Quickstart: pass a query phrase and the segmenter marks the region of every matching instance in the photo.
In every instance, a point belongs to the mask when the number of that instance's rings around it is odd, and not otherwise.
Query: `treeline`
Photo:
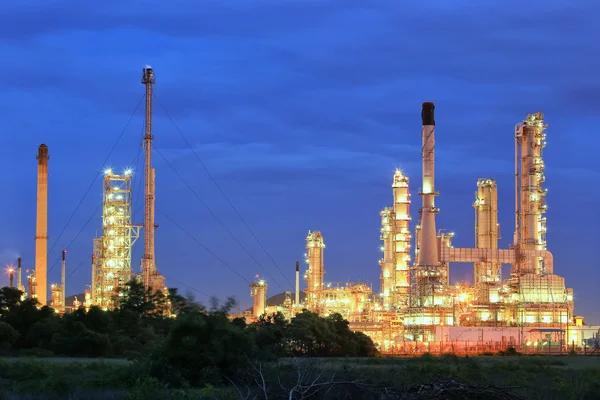
[[[195,385],[222,381],[222,377],[234,375],[248,363],[271,360],[281,357],[294,356],[326,357],[331,356],[371,356],[377,353],[372,341],[365,334],[350,331],[347,321],[337,314],[324,318],[305,310],[290,321],[286,321],[281,314],[267,317],[248,325],[240,318],[230,320],[228,316],[234,302],[230,299],[219,307],[216,299],[208,309],[180,295],[172,288],[167,295],[146,293],[140,283],[132,281],[119,297],[118,309],[104,311],[97,307],[91,307],[87,312],[82,308],[62,316],[47,306],[39,308],[36,299],[21,300],[21,291],[6,287],[0,289],[0,351],[6,354],[52,355],[76,357],[117,357],[142,361],[152,375],[173,385],[185,382]]]

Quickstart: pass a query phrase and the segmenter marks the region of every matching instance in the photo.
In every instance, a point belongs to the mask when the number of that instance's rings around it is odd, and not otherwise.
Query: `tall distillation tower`
[[[545,180],[544,171],[544,162],[542,156],[542,150],[546,144],[544,130],[548,127],[544,123],[544,116],[541,111],[530,115],[515,128],[515,187],[516,225],[514,242],[520,250],[546,250],[546,219],[544,215],[547,209],[545,198],[547,190],[541,186]],[[517,262],[512,273],[520,274],[527,273],[538,273],[547,272],[551,273],[554,271],[544,271],[544,266],[540,257],[535,257],[526,262]]]
[[[48,208],[48,163],[49,157],[48,148],[44,143],[39,146],[37,158],[38,164],[37,197],[36,237],[35,238],[36,245],[35,264],[35,296],[38,302],[43,306],[47,304],[47,250],[48,236],[47,232]]]
[[[308,266],[305,277],[307,285],[306,293],[307,295],[307,308],[311,311],[318,310],[322,299],[320,298],[324,283],[324,276],[325,272],[324,267],[324,250],[325,246],[323,237],[320,231],[309,231],[306,240],[306,262]]]
[[[381,294],[383,298],[384,309],[407,307],[410,282],[409,270],[411,234],[409,228],[410,218],[410,206],[409,179],[398,168],[394,175],[392,187],[394,198],[394,207],[387,207],[380,212],[382,220],[381,236],[383,257],[380,261],[381,269]]]
[[[267,305],[267,292],[268,284],[262,279],[258,279],[260,280],[250,283],[251,293],[252,298],[253,296],[253,315],[255,319],[258,319],[260,316],[265,314]]]
[[[144,146],[145,153],[144,182],[144,196],[145,200],[144,209],[144,254],[142,260],[142,273],[144,285],[146,292],[150,287],[153,292],[165,290],[165,279],[157,271],[155,261],[155,249],[154,232],[156,227],[155,222],[155,171],[152,167],[152,142],[153,138],[152,129],[152,103],[153,91],[152,86],[155,82],[155,76],[153,70],[150,66],[143,67],[143,74],[141,82],[145,85],[146,91],[145,127]]]
[[[499,237],[498,206],[497,186],[495,180],[480,178],[477,183],[477,190],[475,193],[475,202],[472,204],[475,209],[475,247],[477,248],[497,250]],[[501,264],[496,260],[490,261],[479,261],[474,264],[474,284],[476,292],[476,300],[481,303],[498,302],[498,294],[497,290],[501,282]]]

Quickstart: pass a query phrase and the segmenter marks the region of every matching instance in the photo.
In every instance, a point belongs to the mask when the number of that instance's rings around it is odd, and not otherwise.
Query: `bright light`
[[[104,174],[107,175],[112,175],[113,171],[112,173],[112,168],[107,168],[106,170],[105,168]]]
[[[128,176],[132,174],[132,169],[127,169],[124,171],[124,175]]]

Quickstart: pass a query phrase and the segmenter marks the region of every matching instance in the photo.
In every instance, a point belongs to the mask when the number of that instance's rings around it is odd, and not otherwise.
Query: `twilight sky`
[[[92,240],[101,225],[99,212],[86,224],[102,200],[101,179],[97,179],[62,235],[58,237],[105,160],[143,94],[141,67],[151,64],[157,76],[156,95],[207,168],[282,271],[284,277],[242,223],[157,101],[154,122],[157,214],[156,263],[170,285],[189,291],[181,282],[197,290],[196,298],[206,304],[206,295],[236,296],[244,306],[250,304],[248,283],[258,272],[268,280],[270,295],[291,288],[295,261],[302,258],[307,230],[322,230],[326,241],[326,281],[369,281],[379,290],[379,209],[390,204],[393,169],[400,167],[411,177],[414,223],[418,217],[420,176],[420,108],[423,100],[436,103],[438,225],[456,232],[455,246],[468,247],[474,245],[474,194],[477,177],[498,179],[503,248],[512,240],[514,204],[514,126],[529,113],[544,110],[549,126],[545,153],[548,194],[548,247],[555,255],[555,270],[575,291],[576,313],[586,316],[588,323],[600,323],[597,299],[598,274],[597,237],[600,168],[596,156],[584,154],[599,145],[597,119],[600,106],[598,1],[453,1],[403,2],[396,0],[299,0],[143,1],[136,5],[118,1],[74,3],[40,0],[0,3],[0,108],[1,112],[0,181],[4,194],[0,199],[0,263],[7,265],[21,255],[27,268],[33,267],[34,257],[37,146],[46,142],[50,153],[49,226],[49,281],[60,280],[59,251],[68,246],[68,294],[81,293],[91,279]],[[142,164],[136,162],[143,125],[143,108],[139,107],[107,164],[118,171],[130,166],[141,176]],[[453,264],[452,280],[472,280],[472,264]],[[178,173],[260,264],[249,256],[179,178]],[[168,220],[175,221],[243,277],[238,276]],[[142,223],[140,185],[135,182],[135,220]],[[138,272],[142,240],[135,245],[133,267]],[[0,284],[8,284],[8,277],[2,274]]]

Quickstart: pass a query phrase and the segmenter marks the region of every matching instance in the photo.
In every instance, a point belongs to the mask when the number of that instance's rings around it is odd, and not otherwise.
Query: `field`
[[[449,356],[435,357],[426,355],[418,358],[367,358],[285,359],[250,370],[263,372],[271,399],[279,398],[275,392],[284,392],[275,386],[293,387],[298,376],[319,376],[317,383],[344,386],[344,394],[357,399],[373,398],[373,390],[390,392],[390,398],[424,399],[441,398],[493,398],[482,394],[491,387],[509,387],[507,398],[540,399],[596,399],[600,390],[600,357],[568,356],[500,356],[462,357]],[[143,364],[123,360],[56,358],[39,359],[25,358],[2,358],[0,362],[0,399],[170,399],[239,399],[238,390],[230,383],[221,388],[168,388],[150,376]],[[461,386],[465,390],[455,395],[432,395],[433,386],[442,388],[454,379],[453,387]],[[330,390],[328,398],[338,398],[340,391]],[[264,398],[263,389],[257,384],[257,398]],[[399,397],[408,390],[415,393],[420,390],[422,394]],[[323,398],[320,391],[314,398]]]

